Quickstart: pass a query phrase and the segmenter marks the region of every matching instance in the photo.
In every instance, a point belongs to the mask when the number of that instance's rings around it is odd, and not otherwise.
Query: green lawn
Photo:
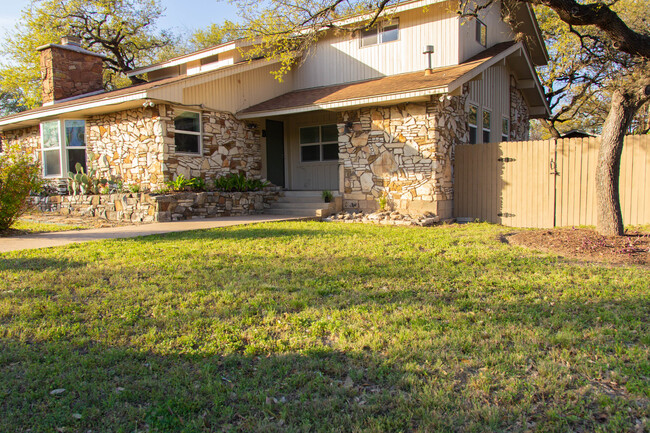
[[[483,432],[647,431],[650,426],[650,271],[646,268],[601,266],[572,262],[500,243],[499,235],[510,230],[484,223],[426,229],[309,222],[286,222],[104,242],[0,255],[0,432],[221,432],[334,432]]]
[[[43,223],[24,220],[18,220],[11,226],[9,232],[4,234],[13,236],[23,234],[31,234],[49,232],[56,232],[63,231],[78,230],[90,228],[89,226],[68,224]]]

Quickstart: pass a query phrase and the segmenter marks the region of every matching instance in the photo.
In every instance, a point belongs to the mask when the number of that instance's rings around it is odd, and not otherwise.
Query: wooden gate
[[[599,142],[597,138],[541,141],[510,142],[457,146],[455,158],[455,180],[454,213],[455,217],[468,217],[509,226],[545,228],[557,226],[596,225],[596,212],[595,175]],[[650,224],[650,136],[627,136],[621,161],[620,194],[624,224]]]

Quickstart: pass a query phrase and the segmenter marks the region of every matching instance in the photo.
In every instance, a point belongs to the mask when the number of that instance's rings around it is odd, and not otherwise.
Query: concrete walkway
[[[45,233],[5,238],[0,238],[0,253],[12,251],[52,247],[76,243],[108,239],[129,238],[134,237],[202,229],[207,229],[274,221],[305,219],[301,217],[282,215],[251,215],[238,217],[225,217],[205,219],[196,219],[184,221],[146,224],[135,226],[128,226],[94,229]]]

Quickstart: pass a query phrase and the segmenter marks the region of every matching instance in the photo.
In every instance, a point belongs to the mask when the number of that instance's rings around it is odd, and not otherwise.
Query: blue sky
[[[182,33],[186,33],[199,28],[205,27],[212,23],[219,23],[227,19],[236,20],[236,10],[235,6],[226,1],[210,0],[161,0],[161,2],[166,9],[165,17],[159,21],[159,28],[172,28],[178,32]],[[5,31],[10,31],[17,22],[20,17],[21,10],[29,5],[29,0],[2,0],[3,5],[0,9],[0,36],[4,35]]]

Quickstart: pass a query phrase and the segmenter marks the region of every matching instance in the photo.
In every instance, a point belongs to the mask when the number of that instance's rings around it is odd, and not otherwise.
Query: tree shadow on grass
[[[26,257],[12,258],[0,257],[0,271],[42,271],[48,269],[58,269],[63,271],[80,267],[85,266],[87,263],[73,260],[56,258],[36,257]]]

